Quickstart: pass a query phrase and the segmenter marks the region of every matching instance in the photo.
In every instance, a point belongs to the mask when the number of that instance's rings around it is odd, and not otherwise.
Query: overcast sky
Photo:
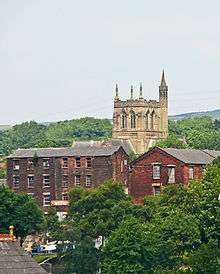
[[[210,110],[220,108],[220,0],[187,0],[181,1],[171,0],[41,0],[0,0],[0,124],[13,124],[28,120],[45,121],[54,121],[86,116],[106,117],[111,119],[112,113],[115,82],[119,84],[120,96],[125,99],[129,97],[130,84],[133,84],[137,94],[139,82],[143,83],[144,96],[149,99],[158,99],[158,86],[162,69],[165,68],[169,90],[169,114],[175,114],[193,111]]]

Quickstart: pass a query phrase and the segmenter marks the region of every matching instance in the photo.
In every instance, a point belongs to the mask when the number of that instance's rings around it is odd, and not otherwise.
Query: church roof
[[[9,241],[5,242],[6,241],[0,241],[0,274],[46,274],[47,272],[33,259],[32,259],[30,255],[26,254],[24,250],[20,247],[18,243],[13,241]]]

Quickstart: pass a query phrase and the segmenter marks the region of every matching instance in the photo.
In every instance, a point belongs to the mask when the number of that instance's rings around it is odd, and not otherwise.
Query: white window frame
[[[171,165],[169,166],[168,164],[168,183],[170,184],[174,184],[176,181],[176,170],[175,166]]]
[[[28,186],[29,188],[33,188],[34,186],[35,181],[35,177],[34,174],[29,174],[28,177]],[[33,177],[34,178],[32,182],[33,185],[30,184],[30,182],[29,178],[30,178]]]
[[[43,193],[43,206],[46,207],[50,206],[51,204],[51,193],[49,192],[45,193]],[[48,197],[49,195],[49,202],[45,200],[45,196],[47,196]]]
[[[43,186],[44,188],[49,187],[50,187],[50,175],[48,174],[43,174]],[[44,179],[46,178],[44,177],[49,177],[49,180],[48,181]]]
[[[91,157],[87,157],[86,160],[86,166],[87,168],[91,168],[92,166],[92,158]],[[89,166],[88,164],[89,161]]]
[[[153,179],[156,180],[161,179],[161,164],[159,163],[154,163],[152,164],[153,168]]]
[[[81,168],[81,157],[76,157],[75,160],[75,164],[76,168]],[[78,165],[79,163],[79,167]]]
[[[92,185],[92,175],[88,174],[87,176],[86,174],[86,187],[91,187]],[[88,179],[89,177],[89,181]]]
[[[62,186],[66,188],[69,186],[69,176],[67,175],[63,175],[62,180]],[[63,179],[66,177],[68,179]]]
[[[68,157],[63,157],[62,160],[62,168],[68,168]]]
[[[13,169],[15,170],[19,170],[20,168],[20,161],[18,159],[14,159],[16,160],[13,160]],[[15,163],[18,162],[18,164]]]
[[[20,176],[18,175],[14,175],[13,178],[13,187],[15,188],[19,188],[20,186]],[[15,178],[18,178],[18,181],[15,180]]]
[[[193,180],[194,178],[194,166],[189,166],[188,171],[189,169],[189,180]]]
[[[154,196],[156,196],[160,194],[161,192],[161,186],[153,186],[153,190]],[[159,192],[156,192],[156,188],[159,188]]]
[[[49,168],[50,167],[49,158],[43,158],[43,167],[45,168]]]
[[[81,187],[81,175],[75,175],[75,186],[79,187],[80,185]],[[79,182],[78,180],[79,178]]]

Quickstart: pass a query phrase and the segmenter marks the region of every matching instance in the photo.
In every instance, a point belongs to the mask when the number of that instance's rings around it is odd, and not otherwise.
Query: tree
[[[151,262],[152,256],[148,256],[146,248],[146,239],[144,231],[144,225],[136,218],[133,217],[126,220],[112,233],[107,242],[103,252],[103,256],[101,264],[101,269],[103,274],[107,274],[112,273],[116,274],[122,273],[124,274],[149,273],[148,271],[151,267]]]
[[[23,241],[24,237],[30,234],[35,233],[39,231],[43,228],[44,224],[44,215],[42,211],[38,206],[34,198],[26,194],[20,193],[22,194],[17,194],[12,190],[6,187],[0,187],[0,229],[4,232],[8,230],[9,225],[13,225],[15,228],[15,235],[21,238],[21,242]]]
[[[70,243],[69,244],[65,246],[65,252],[60,254],[61,256],[62,265],[64,265],[66,273],[88,274],[96,274],[99,267],[98,265],[99,257],[99,251],[95,248],[95,244],[94,240],[89,237],[86,237],[79,242],[74,244]]]

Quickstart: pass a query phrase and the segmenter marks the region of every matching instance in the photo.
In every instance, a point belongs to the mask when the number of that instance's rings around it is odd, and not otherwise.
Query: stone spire
[[[140,91],[139,95],[139,99],[143,99],[143,90],[142,83],[140,83],[140,90],[138,91]]]
[[[119,100],[119,93],[118,84],[116,84],[115,91],[115,100]]]
[[[131,85],[131,91],[130,89],[131,95],[130,99],[133,100],[133,85]]]
[[[163,68],[162,74],[160,86],[167,86],[165,78],[165,73]]]

